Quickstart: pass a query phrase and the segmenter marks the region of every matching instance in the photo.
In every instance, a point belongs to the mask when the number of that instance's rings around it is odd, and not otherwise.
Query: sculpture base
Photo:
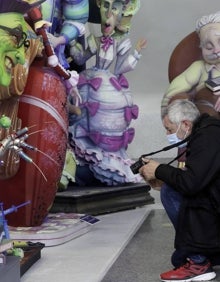
[[[85,213],[95,215],[102,214],[130,209],[142,206],[148,204],[154,203],[154,198],[150,195],[149,190],[152,188],[144,183],[134,183],[111,187],[105,186],[84,187],[74,186],[69,186],[67,190],[57,193],[50,212],[53,213],[59,212],[72,213]]]
[[[41,258],[41,250],[44,246],[44,244],[38,243],[35,244],[31,242],[28,242],[27,246],[23,247],[21,247],[24,252],[24,256],[21,260],[19,256],[10,255],[6,255],[5,258],[5,263],[1,263],[0,266],[0,273],[1,281],[8,282],[20,282],[20,278],[35,262]]]
[[[61,213],[57,213],[55,214],[48,214],[44,221],[42,225],[34,227],[15,227],[9,226],[10,236],[12,240],[25,241],[30,241],[34,243],[40,242],[46,246],[53,246],[65,243],[88,232],[91,228],[92,224],[81,219],[83,214],[67,213],[69,214]],[[94,217],[90,216],[91,218],[95,219]]]
[[[25,247],[22,248],[24,252],[24,256],[21,260],[20,263],[20,276],[21,276],[37,261],[41,258],[41,251],[44,246],[44,244],[39,243],[33,244],[35,243],[31,244],[29,241],[29,246]]]

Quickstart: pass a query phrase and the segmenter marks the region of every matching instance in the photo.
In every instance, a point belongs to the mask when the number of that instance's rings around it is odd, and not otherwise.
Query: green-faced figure
[[[14,66],[18,64],[25,64],[25,51],[28,47],[29,43],[27,39],[27,24],[23,16],[32,8],[38,6],[46,0],[1,0],[0,3],[0,85],[5,86],[9,86],[11,79],[11,71]]]
[[[102,34],[105,36],[111,36],[115,31],[115,27],[119,24],[122,17],[122,13],[125,2],[124,0],[96,0],[97,4],[100,9],[101,19],[101,26]]]
[[[0,16],[0,75],[0,84],[4,86],[8,86],[11,81],[11,71],[13,67],[17,64],[25,64],[25,48],[28,48],[28,43],[26,31],[26,27],[27,25],[22,14],[16,13],[2,13]]]

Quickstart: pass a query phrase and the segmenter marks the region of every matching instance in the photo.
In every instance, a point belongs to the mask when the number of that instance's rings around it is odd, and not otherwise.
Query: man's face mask
[[[184,138],[182,139],[181,139],[177,136],[177,132],[179,131],[181,123],[180,125],[179,123],[179,125],[176,132],[171,134],[167,134],[167,138],[170,145],[176,144],[177,143],[181,141],[186,137],[188,130],[187,131],[185,134]],[[178,146],[179,148],[187,146],[186,145],[186,143],[182,143],[184,144],[181,144]]]

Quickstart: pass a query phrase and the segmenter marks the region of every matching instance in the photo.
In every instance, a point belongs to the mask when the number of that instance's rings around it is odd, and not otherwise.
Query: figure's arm
[[[133,54],[131,54],[129,53],[131,48],[131,42],[129,38],[125,38],[127,39],[122,40],[119,44],[117,52],[117,59],[115,67],[115,75],[123,74],[132,70],[136,67],[137,63],[139,60],[141,56],[141,53],[140,53],[142,49],[146,48],[147,43],[146,39],[139,39],[137,43]]]
[[[82,65],[94,55],[96,54],[97,50],[97,44],[94,35],[90,35],[87,39],[88,46],[86,50],[85,50],[81,44],[75,41],[74,40],[71,44],[70,42],[71,49],[70,47],[70,55],[76,64],[81,65]]]
[[[42,18],[41,10],[37,7],[36,7],[29,12],[29,16],[32,21],[33,21],[35,29],[36,34],[41,36],[44,44],[45,52],[48,58],[48,65],[52,67],[53,67],[56,72],[64,81],[65,87],[66,85],[67,94],[73,96],[75,99],[77,107],[78,105],[81,100],[81,98],[78,92],[77,86],[78,80],[79,77],[77,72],[75,71],[69,71],[64,68],[60,63],[55,53],[52,45],[50,42],[47,31],[46,29],[49,23],[44,21]]]
[[[204,62],[202,61],[197,61],[193,63],[186,69],[186,70],[175,78],[170,84],[162,100],[162,105],[161,103],[162,108],[166,107],[168,105],[171,98],[180,93],[186,93],[190,91],[197,86],[200,82],[200,80],[204,71]]]
[[[70,21],[72,22],[67,22],[71,26],[70,30],[66,29],[65,30],[65,25],[62,30],[61,28],[61,34],[58,36],[57,34],[56,36],[50,33],[48,33],[48,36],[53,47],[54,48],[55,48],[60,45],[66,45],[70,43],[71,41],[75,40],[79,37],[81,37],[85,34],[86,30],[85,29],[85,25],[81,23],[79,23],[75,21]],[[64,20],[63,26],[66,23]]]

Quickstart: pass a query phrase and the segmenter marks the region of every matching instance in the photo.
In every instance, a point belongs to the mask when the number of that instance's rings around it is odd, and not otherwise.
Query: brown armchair
[[[201,48],[200,50],[199,45],[200,43],[199,38],[196,32],[193,32],[188,35],[182,40],[180,42],[175,48],[172,53],[169,62],[168,70],[169,80],[170,82],[177,76],[181,73],[195,61],[198,60],[202,59]]]

